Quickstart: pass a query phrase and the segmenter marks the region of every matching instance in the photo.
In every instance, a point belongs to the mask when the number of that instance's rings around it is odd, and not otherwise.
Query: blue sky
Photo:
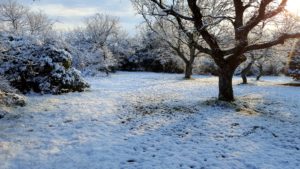
[[[126,30],[130,32],[130,34],[134,34],[136,26],[142,21],[141,17],[137,15],[132,6],[130,0],[37,0],[34,2],[31,0],[19,0],[20,3],[27,5],[36,10],[41,10],[48,15],[53,19],[58,21],[55,28],[62,30],[66,30],[71,29],[78,26],[81,26],[84,18],[92,15],[96,13],[102,13],[111,15],[119,17],[122,25]]]

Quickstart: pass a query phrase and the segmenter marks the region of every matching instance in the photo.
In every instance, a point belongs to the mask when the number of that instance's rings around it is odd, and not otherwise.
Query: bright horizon
[[[300,0],[289,0],[286,7],[287,10],[296,15],[300,16]]]
[[[110,0],[109,2],[104,0],[85,0],[84,2],[80,0],[40,0],[36,1],[28,0],[17,0],[22,4],[28,6],[34,10],[40,10],[47,14],[50,18],[56,21],[55,28],[61,31],[67,31],[78,27],[83,26],[83,22],[84,18],[91,16],[97,13],[102,13],[114,16],[119,17],[121,25],[130,35],[134,35],[137,32],[136,27],[143,21],[141,16],[137,15],[130,1],[131,0]],[[287,10],[296,15],[300,16],[300,0],[289,0],[286,7]]]
[[[82,26],[83,26],[83,22],[84,18],[91,16],[97,13],[101,13],[119,17],[121,25],[125,30],[127,30],[130,35],[134,35],[136,31],[136,28],[142,20],[140,16],[136,15],[136,13],[130,1],[131,0],[112,0],[108,1],[102,0],[85,0],[84,2],[80,0],[40,0],[36,1],[28,0],[17,0],[22,4],[28,6],[34,10],[41,10],[56,22],[55,27],[57,30],[66,31]]]

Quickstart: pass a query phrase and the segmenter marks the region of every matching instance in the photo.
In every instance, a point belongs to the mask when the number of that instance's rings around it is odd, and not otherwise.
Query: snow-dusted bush
[[[118,65],[116,56],[112,53],[111,48],[116,41],[114,39],[120,33],[119,18],[112,16],[98,13],[94,15],[86,18],[85,17],[84,27],[75,29],[67,34],[66,38],[66,42],[68,43],[70,51],[73,57],[73,65],[84,73],[84,75],[95,75],[100,74],[104,72],[108,74],[108,72],[114,72]]]
[[[68,44],[68,48],[73,57],[73,66],[83,72],[84,75],[94,75],[101,74],[101,72],[114,72],[115,70],[138,71],[168,72],[183,73],[184,65],[182,62],[166,44],[164,44],[162,40],[151,34],[146,34],[139,36],[139,38],[129,38],[126,33],[116,29],[116,31],[106,38],[101,38],[97,39],[91,35],[96,34],[100,37],[101,32],[96,31],[92,31],[86,28],[79,28],[67,34],[66,41]]]
[[[133,54],[123,58],[120,62],[120,69],[128,71],[146,71],[159,72],[180,73],[184,73],[184,64],[182,60],[171,50],[167,44],[156,36],[150,33],[145,33],[147,34],[142,35],[142,39],[136,39],[136,42],[132,44],[131,48],[132,48],[134,52]]]
[[[123,58],[120,69],[122,70],[131,71],[144,71],[159,72],[178,73],[182,73],[184,72],[184,68],[183,64],[180,60],[170,53],[165,52],[159,49],[139,49],[141,50],[137,50],[135,54],[127,58]]]
[[[0,106],[25,106],[26,102],[25,101],[25,97],[19,94],[6,92],[0,90]]]
[[[72,65],[72,58],[69,52],[61,44],[54,41],[49,41],[45,43],[29,38],[9,36],[4,36],[0,37],[3,48],[0,66],[0,74],[5,76],[8,80],[10,84],[22,92],[25,93],[32,91],[42,93],[50,93],[57,94],[76,91],[82,91],[89,86],[81,76],[79,71],[71,67]]]
[[[203,56],[196,58],[194,65],[194,71],[196,74],[200,74],[209,75],[207,74],[213,75],[217,75],[218,73],[218,68],[217,66],[209,56]]]
[[[10,85],[9,83],[4,77],[0,76],[0,106],[24,106],[25,104],[25,97],[20,94],[18,94],[16,89],[11,86]],[[1,108],[0,110],[1,112]]]
[[[10,85],[8,80],[6,79],[2,76],[0,76],[0,90],[4,92],[16,93],[14,92],[18,91]]]
[[[288,70],[288,74],[296,80],[300,80],[300,39],[296,44],[295,49],[291,54],[289,64]]]
[[[115,65],[118,70],[120,66],[121,67],[124,60],[124,59],[128,58],[133,55],[134,55],[137,48],[136,42],[136,38],[129,37],[126,31],[120,31],[117,35],[110,39],[107,44],[108,44],[108,48],[112,54],[116,62],[115,61]]]
[[[84,75],[96,75],[99,73],[109,71],[107,72],[113,71],[116,69],[117,65],[117,60],[112,53],[109,48],[105,45],[100,47],[90,39],[85,30],[82,30],[78,29],[68,34],[66,40],[68,44],[68,48],[73,57],[73,66],[82,71]]]

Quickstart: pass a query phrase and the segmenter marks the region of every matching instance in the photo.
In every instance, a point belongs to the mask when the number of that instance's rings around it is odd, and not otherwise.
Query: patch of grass
[[[249,103],[249,102],[253,103],[253,101],[257,102],[258,104],[260,101],[261,100],[257,98],[253,98],[241,97],[242,98],[237,98],[235,101],[231,102],[221,101],[216,98],[213,98],[202,103],[202,105],[207,106],[215,107],[223,109],[230,109],[234,110],[239,113],[245,115],[257,115],[263,113],[254,105]]]

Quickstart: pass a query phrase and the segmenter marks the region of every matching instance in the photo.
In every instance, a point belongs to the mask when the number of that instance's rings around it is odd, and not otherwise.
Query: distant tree
[[[249,62],[244,68],[241,72],[241,76],[243,81],[242,84],[248,84],[247,76],[251,70],[252,66],[254,62],[254,60],[252,57],[251,60]]]
[[[196,42],[192,44],[201,52],[210,55],[218,66],[219,70],[219,100],[228,101],[233,101],[234,97],[232,83],[233,74],[238,66],[246,60],[246,53],[255,50],[260,50],[284,43],[287,39],[300,38],[300,33],[296,31],[295,27],[289,23],[289,16],[285,12],[285,6],[289,0],[250,0],[246,1],[240,0],[224,0],[220,1],[216,0],[212,1],[208,0],[177,0],[170,1],[156,0],[131,0],[136,3],[148,10],[147,15],[151,16],[170,17],[174,18],[177,23],[180,27],[181,31],[187,35],[191,34],[194,29],[197,33],[205,42],[204,44]],[[178,11],[175,6],[180,1],[186,6],[184,12]],[[270,39],[265,39],[262,34],[273,33]],[[261,34],[255,34],[257,29],[262,29]]]
[[[48,16],[41,11],[37,11],[39,12],[27,12],[26,17],[26,24],[28,27],[29,33],[32,35],[44,35],[48,33],[48,32],[52,30],[54,23]]]
[[[296,80],[300,80],[300,40],[299,40],[295,43],[295,47],[294,49],[291,53],[289,62],[288,67],[288,74]]]
[[[15,0],[2,0],[4,1],[0,2],[0,21],[2,21],[3,22],[5,27],[8,28],[9,31],[15,33],[20,33],[23,29],[26,24],[25,18],[28,11],[28,8],[20,4]]]
[[[176,53],[176,57],[179,57],[184,62],[185,66],[185,74],[184,79],[191,79],[193,72],[193,68],[196,57],[200,56],[200,52],[197,49],[192,43],[196,42],[200,40],[198,35],[196,31],[194,31],[187,36],[186,34],[182,33],[181,27],[177,24],[175,19],[171,18],[164,18],[159,15],[150,17],[147,15],[149,11],[142,6],[137,2],[135,8],[139,10],[138,11],[144,18],[146,24],[149,28],[152,31],[158,36]],[[175,8],[179,11],[184,12],[184,6],[179,0],[174,8]],[[150,5],[146,7],[151,8]]]
[[[267,62],[272,58],[274,58],[275,57],[271,55],[275,54],[270,51],[272,50],[268,48],[263,50],[252,51],[248,53],[245,54],[249,56],[246,58],[250,61],[244,63],[247,65],[244,65],[244,67],[241,72],[241,76],[243,81],[242,84],[247,84],[248,82],[247,77],[248,75],[251,71],[254,66],[256,66],[258,70],[257,69],[257,73],[256,80],[259,80],[263,74],[264,72],[264,68],[265,64],[269,64],[265,62]]]
[[[109,50],[107,42],[108,42],[110,38],[117,35],[120,30],[119,23],[119,19],[116,17],[108,15],[100,14],[98,13],[93,16],[86,18],[85,23],[86,28],[85,29],[87,38],[94,44],[94,49],[95,51],[101,49],[103,58],[106,66],[104,67],[107,75],[109,71],[112,71],[110,66],[108,66],[112,59],[112,56]]]
[[[87,35],[91,41],[95,44],[95,47],[102,47],[106,44],[109,39],[110,38],[118,33],[120,29],[119,24],[119,19],[116,17],[114,17],[109,15],[99,14],[99,13],[87,18],[86,17],[85,23],[86,31]]]
[[[108,74],[110,72],[114,71],[117,64],[116,58],[114,56],[111,49],[117,49],[118,38],[122,37],[120,32],[119,19],[115,17],[107,15],[101,14],[95,14],[95,15],[88,17],[84,20],[85,25],[81,28],[78,28],[70,32],[66,36],[66,40],[73,55],[73,61],[74,66],[80,69],[85,73],[92,75],[96,74],[100,71],[104,71]]]
[[[264,67],[266,63],[266,62],[270,61],[271,58],[269,58],[264,55],[258,55],[255,59],[254,64],[257,68],[256,81],[259,81],[264,74]]]

